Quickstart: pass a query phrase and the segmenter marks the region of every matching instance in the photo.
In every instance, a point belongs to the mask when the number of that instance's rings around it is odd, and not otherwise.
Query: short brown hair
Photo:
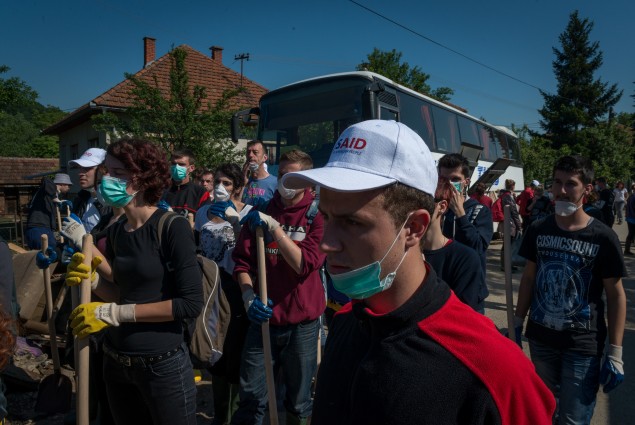
[[[280,163],[284,162],[288,162],[297,163],[301,165],[301,170],[307,170],[313,168],[313,161],[311,157],[306,153],[302,151],[297,149],[293,149],[282,154],[279,161]]]
[[[432,196],[422,191],[400,183],[395,184],[387,187],[383,192],[383,207],[390,215],[394,223],[395,227],[400,226],[405,222],[410,212],[420,209],[424,209],[432,215],[434,213],[435,203]]]

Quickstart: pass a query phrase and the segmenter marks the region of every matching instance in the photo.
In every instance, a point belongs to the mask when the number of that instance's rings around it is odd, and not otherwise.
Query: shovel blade
[[[53,373],[55,374],[45,377],[39,384],[35,410],[39,412],[48,414],[65,413],[69,411],[71,407],[72,391],[72,383],[70,378],[60,373]]]

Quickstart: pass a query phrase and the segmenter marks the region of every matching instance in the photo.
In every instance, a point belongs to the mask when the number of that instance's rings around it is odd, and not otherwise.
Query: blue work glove
[[[39,269],[47,269],[53,263],[57,261],[58,256],[54,248],[48,247],[45,254],[39,251],[36,256],[36,264]]]
[[[72,202],[69,200],[61,200],[55,204],[60,211],[65,213],[67,210],[67,206],[68,208],[68,209],[72,210],[73,206]]]
[[[240,222],[241,225],[248,224],[251,231],[254,233],[257,227],[261,227],[271,233],[277,228],[281,225],[274,219],[270,216],[261,212],[252,209]]]
[[[609,392],[621,384],[624,380],[624,373],[622,355],[622,347],[610,344],[600,374],[600,384],[602,384],[604,393],[608,393]]]
[[[62,221],[63,223],[60,232],[67,240],[71,241],[74,246],[81,251],[83,242],[83,237],[86,233],[84,226],[80,218],[72,212],[69,217],[65,217]]]
[[[237,217],[238,215],[235,205],[230,201],[216,201],[209,206],[208,213],[216,216],[224,220],[229,221],[229,218]]]
[[[164,200],[160,200],[157,204],[156,206],[160,209],[167,211],[172,211],[172,209],[170,205]]]
[[[70,246],[68,245],[64,245],[62,249],[61,256],[61,262],[62,264],[67,266],[71,261],[73,255],[76,251]]]
[[[247,315],[250,321],[256,324],[261,324],[271,318],[273,313],[272,309],[273,303],[271,299],[268,300],[268,306],[264,305],[259,296],[255,295],[252,288],[242,293],[242,296]]]

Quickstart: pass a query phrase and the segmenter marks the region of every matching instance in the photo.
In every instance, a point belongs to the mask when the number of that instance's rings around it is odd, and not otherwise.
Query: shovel
[[[274,377],[272,364],[273,362],[272,357],[270,336],[269,321],[262,322],[262,331],[265,373],[266,379],[268,400],[270,421],[270,425],[278,425],[278,417]],[[262,227],[257,227],[256,231],[257,245],[257,254],[258,272],[259,290],[261,299],[264,304],[268,305],[266,274],[265,252],[264,243],[264,235]]]
[[[48,325],[50,337],[51,354],[53,359],[54,373],[44,378],[39,385],[35,408],[36,411],[48,414],[65,413],[69,411],[71,406],[72,388],[72,382],[70,378],[61,373],[59,354],[57,346],[57,338],[55,324],[55,319],[57,312],[54,308],[53,304],[50,273],[50,268],[45,268],[43,272],[48,318]],[[45,253],[48,246],[48,239],[47,235],[42,235],[41,240],[42,252]]]

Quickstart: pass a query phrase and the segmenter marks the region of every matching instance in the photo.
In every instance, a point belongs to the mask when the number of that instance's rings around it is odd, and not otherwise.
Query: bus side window
[[[452,113],[436,106],[431,106],[433,119],[434,119],[435,138],[437,142],[437,149],[442,152],[458,152],[459,143],[458,142],[458,136],[459,134],[456,116]]]

